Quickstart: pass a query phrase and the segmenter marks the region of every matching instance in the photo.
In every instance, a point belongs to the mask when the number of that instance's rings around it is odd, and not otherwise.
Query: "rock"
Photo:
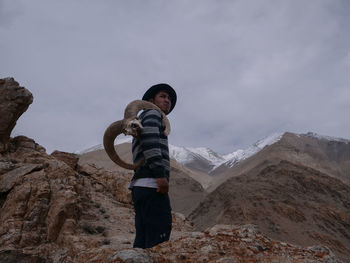
[[[259,233],[253,225],[236,226],[228,225],[216,225],[206,231],[204,237],[189,234],[158,245],[153,248],[146,250],[152,262],[248,262],[259,262],[263,263],[274,262],[308,262],[312,263],[327,262],[340,262],[328,248],[322,246],[305,248],[273,240]]]
[[[118,202],[118,193],[129,192],[126,183],[127,179],[114,173],[106,173],[102,170],[98,171],[93,169],[83,174],[76,171],[64,162],[46,153],[44,148],[31,139],[24,136],[20,136],[10,140],[8,153],[0,156],[0,169],[4,172],[0,174],[0,262],[107,262],[108,258],[116,252],[127,248],[131,248],[134,234],[129,232],[134,230],[133,221],[133,211],[130,207],[130,201]],[[68,157],[75,156],[67,154]]]
[[[44,166],[40,164],[25,164],[9,172],[1,175],[0,188],[0,193],[3,192],[7,192],[11,190],[18,180],[19,180],[24,176],[36,170],[41,170]]]
[[[151,262],[148,255],[147,254],[143,249],[130,249],[128,250],[124,250],[116,253],[109,259],[108,263],[118,263],[116,262],[125,263],[149,263]]]
[[[130,205],[132,204],[131,191],[127,188],[130,182],[133,175],[129,172],[115,172],[107,171],[103,169],[92,164],[85,164],[81,165],[78,165],[77,171],[80,173],[90,177],[94,183],[100,186],[100,191],[106,190],[110,191],[119,202]]]
[[[24,87],[20,87],[18,82],[17,82],[12,78],[7,78],[3,79],[0,79],[0,137],[0,153],[5,152],[8,148],[11,133],[16,124],[19,117],[26,111],[29,106],[33,101],[33,97],[31,93],[26,89]]]
[[[11,144],[9,148],[10,151],[17,151],[20,149],[21,155],[22,153],[23,158],[26,158],[25,153],[29,155],[33,155],[34,158],[39,157],[41,153],[46,153],[46,149],[42,146],[38,144],[32,139],[25,136],[18,136],[12,139],[11,140]],[[35,154],[36,151],[39,154]]]
[[[184,232],[189,232],[193,231],[193,228],[190,221],[182,214],[177,212],[172,212],[172,230],[174,230]]]
[[[68,165],[73,169],[76,169],[79,159],[79,156],[76,154],[66,152],[58,151],[57,150],[52,153],[51,152],[51,157],[52,156],[56,158],[61,161],[62,161]]]
[[[78,185],[83,183],[83,178],[65,164],[48,155],[44,152],[42,147],[37,145],[34,141],[23,136],[17,137],[10,141],[10,151],[4,156],[0,157],[0,162],[8,163],[13,162],[15,167],[11,170],[0,176],[0,195],[2,196],[0,218],[0,247],[12,247],[16,249],[21,249],[30,246],[34,246],[43,244],[48,241],[53,242],[61,235],[74,235],[74,230],[64,227],[67,221],[71,220],[75,221],[79,220],[82,210],[81,197],[87,196]],[[65,228],[69,230],[64,232]]]
[[[41,257],[37,255],[29,255],[22,252],[24,251],[12,249],[7,249],[9,250],[4,250],[0,251],[0,262],[5,263],[19,263],[17,262],[24,263],[49,263],[52,261],[47,261],[46,259]]]

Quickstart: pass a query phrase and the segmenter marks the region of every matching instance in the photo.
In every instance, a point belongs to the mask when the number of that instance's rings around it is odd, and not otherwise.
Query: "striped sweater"
[[[157,178],[166,177],[169,182],[170,166],[169,155],[168,140],[164,133],[165,127],[161,114],[158,110],[152,109],[147,109],[141,113],[139,117],[143,126],[140,140],[133,139],[132,144],[133,160],[135,164],[145,157],[145,164],[136,170],[134,174],[133,180],[141,178]]]

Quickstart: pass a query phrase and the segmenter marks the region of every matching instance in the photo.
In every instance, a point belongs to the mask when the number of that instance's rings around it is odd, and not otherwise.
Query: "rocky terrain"
[[[0,262],[105,262],[111,253],[132,247],[132,243],[134,235],[133,216],[130,196],[127,186],[130,180],[129,174],[114,173],[89,166],[77,166],[77,157],[73,154],[57,152],[53,156],[46,154],[44,148],[37,144],[32,139],[22,136],[10,140],[9,151],[1,156],[0,161],[1,166],[0,189],[1,210],[0,219]],[[175,235],[177,230],[185,231],[192,228],[182,215],[174,213]]]
[[[346,261],[349,254],[349,187],[335,176],[331,177],[317,170],[287,162],[282,162],[265,167],[257,174],[227,176],[227,183],[218,185],[209,195],[194,179],[199,174],[193,174],[174,162],[172,166],[172,185],[180,194],[177,201],[174,192],[173,230],[170,241],[149,249],[132,249],[134,233],[132,204],[127,186],[132,175],[129,171],[109,168],[79,155],[57,151],[49,155],[44,148],[33,140],[24,136],[10,137],[12,129],[20,116],[33,100],[30,92],[10,78],[0,80],[0,216],[0,262],[206,262],[337,262]],[[188,195],[198,198],[192,204],[180,196]],[[176,210],[191,215],[192,222]],[[298,237],[307,241],[300,245]],[[305,223],[305,228],[299,229]]]

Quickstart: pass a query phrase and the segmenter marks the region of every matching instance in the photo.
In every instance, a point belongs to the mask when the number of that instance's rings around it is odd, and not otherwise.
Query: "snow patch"
[[[305,134],[301,134],[301,135],[314,138],[322,140],[334,141],[346,143],[346,144],[350,143],[350,140],[345,139],[341,138],[333,137],[324,135],[316,134],[318,133],[309,132]]]
[[[184,147],[180,147],[169,144],[169,153],[170,157],[174,158],[176,161],[182,164],[185,164],[190,162],[193,161],[193,156],[191,156],[191,152]]]
[[[265,147],[269,145],[271,145],[275,143],[281,139],[283,135],[283,133],[274,133],[258,141],[251,146],[244,150],[240,149],[232,153],[223,156],[223,157],[226,161],[222,163],[219,165],[224,164],[230,167],[232,167],[239,162],[250,157],[251,156],[257,153]],[[217,168],[218,166],[213,168],[213,170]]]
[[[224,161],[223,157],[218,154],[210,149],[209,148],[201,147],[196,148],[190,147],[180,147],[169,144],[169,153],[170,157],[175,159],[178,162],[184,165],[188,164],[196,159],[203,159],[213,166],[218,165],[216,164],[221,163]]]

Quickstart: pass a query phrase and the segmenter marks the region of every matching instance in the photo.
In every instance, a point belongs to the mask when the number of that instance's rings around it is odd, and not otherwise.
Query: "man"
[[[162,114],[158,110],[152,109],[147,109],[139,115],[143,128],[141,133],[140,140],[133,139],[132,145],[133,159],[134,163],[138,163],[143,157],[146,163],[136,170],[129,187],[132,191],[132,196],[135,212],[135,221],[136,235],[133,248],[149,248],[168,240],[170,236],[172,221],[170,201],[168,196],[169,184],[170,164],[168,144],[168,140],[164,133],[165,125],[162,119]],[[151,102],[156,105],[167,115],[172,111],[176,104],[177,96],[173,88],[167,84],[157,84],[147,90],[142,99]]]

